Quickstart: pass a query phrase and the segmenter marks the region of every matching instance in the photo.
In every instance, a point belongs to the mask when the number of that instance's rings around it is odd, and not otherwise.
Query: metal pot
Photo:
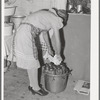
[[[14,24],[14,29],[16,30],[19,26],[22,21],[26,16],[16,15],[15,15],[11,17],[11,19]]]
[[[68,78],[68,74],[66,72],[65,74],[59,75],[57,75],[45,74],[45,79],[44,77],[45,81],[45,86],[46,90],[50,91],[52,93],[56,93],[54,94],[64,91],[67,85]]]

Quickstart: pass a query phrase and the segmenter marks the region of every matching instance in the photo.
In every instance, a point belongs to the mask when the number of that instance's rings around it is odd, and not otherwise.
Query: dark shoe
[[[41,96],[49,95],[47,94],[49,93],[42,88],[41,89],[37,91],[33,90],[31,86],[28,87],[29,91],[33,92],[31,93],[35,95],[36,94],[37,94]]]

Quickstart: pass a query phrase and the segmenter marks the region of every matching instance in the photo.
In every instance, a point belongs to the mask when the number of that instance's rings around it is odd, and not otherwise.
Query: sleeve
[[[51,24],[52,24],[52,28],[54,28],[61,29],[63,26],[63,21],[60,17],[56,17]]]

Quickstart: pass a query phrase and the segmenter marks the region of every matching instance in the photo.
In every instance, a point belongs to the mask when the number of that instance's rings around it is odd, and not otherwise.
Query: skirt
[[[16,33],[14,41],[14,53],[16,54],[14,54],[16,58],[16,61],[17,67],[25,69],[39,68],[40,66],[40,64],[38,58],[38,53],[35,41],[35,37],[36,37],[38,33],[39,35],[39,30],[32,25],[31,24],[23,23],[25,24],[21,24]]]

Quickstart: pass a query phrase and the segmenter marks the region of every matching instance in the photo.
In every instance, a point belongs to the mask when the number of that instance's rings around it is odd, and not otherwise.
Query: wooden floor
[[[86,95],[79,94],[75,91],[73,89],[76,83],[76,81],[72,79],[72,76],[69,76],[69,77],[66,89],[64,89],[66,90],[62,92],[57,94],[50,93],[46,96],[42,97],[38,95],[33,95],[28,91],[28,87],[29,83],[28,76],[26,70],[20,69],[17,68],[16,70],[16,68],[12,66],[4,75],[4,99],[2,100],[90,100],[90,95],[86,96]],[[43,79],[41,82],[43,83]]]

